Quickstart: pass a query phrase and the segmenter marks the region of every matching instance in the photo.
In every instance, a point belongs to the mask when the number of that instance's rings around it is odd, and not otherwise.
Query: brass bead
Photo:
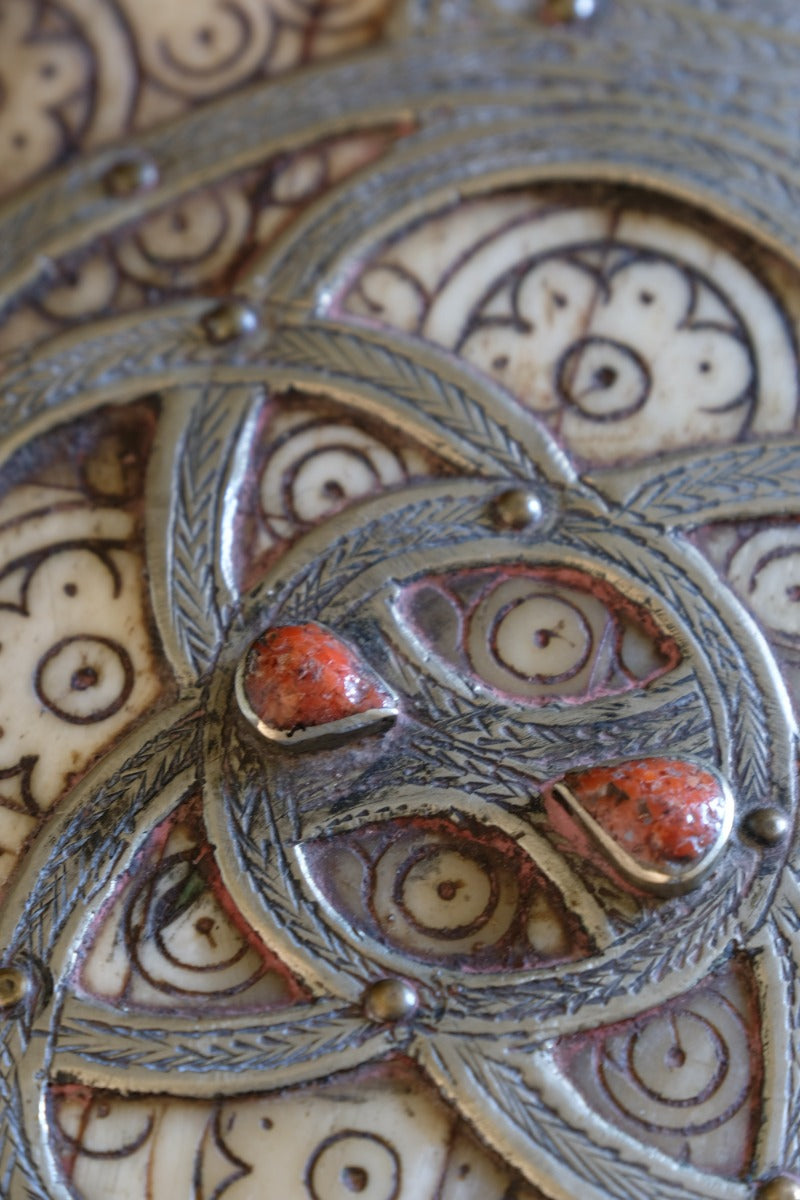
[[[258,328],[259,322],[258,314],[252,306],[244,300],[232,299],[217,306],[203,318],[203,327],[209,340],[214,343],[223,344],[254,332]]]
[[[496,527],[517,530],[521,530],[537,523],[543,515],[543,508],[539,497],[532,491],[520,487],[511,489],[497,496],[492,503],[491,510],[492,519]]]
[[[405,980],[398,978],[387,978],[374,983],[367,989],[364,999],[364,1010],[367,1017],[378,1023],[398,1022],[411,1018],[417,1011],[419,999],[415,989]]]
[[[768,806],[752,811],[745,820],[744,827],[746,834],[754,840],[765,845],[776,845],[783,841],[788,833],[790,824],[787,814],[780,809],[775,807]]]
[[[110,195],[122,198],[132,196],[156,186],[159,182],[159,172],[155,162],[146,158],[130,158],[119,162],[109,169],[104,178],[106,190]]]
[[[800,1200],[800,1180],[794,1177],[786,1176],[778,1176],[758,1186],[756,1193],[756,1200]]]
[[[1,967],[0,972],[0,1013],[10,1013],[25,1000],[29,990],[30,982],[28,976],[19,969],[12,967]]]
[[[604,0],[543,0],[540,12],[541,19],[547,23],[554,24],[587,20],[597,15]]]

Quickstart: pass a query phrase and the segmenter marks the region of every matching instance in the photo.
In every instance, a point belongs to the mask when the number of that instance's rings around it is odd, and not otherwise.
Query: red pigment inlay
[[[264,724],[285,732],[307,727],[324,725],[359,713],[389,707],[393,700],[371,670],[352,649],[330,632],[313,623],[300,625],[277,627],[268,631],[255,641],[248,652],[243,679],[245,695],[253,711]]]
[[[657,867],[668,861],[686,862],[699,860],[715,844],[723,826],[725,811],[725,795],[720,781],[711,773],[689,762],[662,758],[652,758],[610,766],[601,766],[567,774],[563,781],[581,805],[619,845],[640,862]]]

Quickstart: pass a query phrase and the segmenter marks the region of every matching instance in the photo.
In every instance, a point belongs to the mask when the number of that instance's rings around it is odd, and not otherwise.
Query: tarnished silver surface
[[[771,634],[698,543],[697,528],[800,515],[800,443],[796,426],[620,465],[582,465],[504,386],[432,340],[350,319],[340,300],[358,265],[410,226],[457,202],[544,184],[635,190],[671,214],[683,205],[738,246],[764,248],[796,273],[800,251],[800,178],[795,123],[800,90],[800,21],[794,4],[609,0],[590,21],[547,27],[521,8],[478,1],[451,6],[410,2],[394,14],[394,39],[371,53],[234,95],[131,143],[76,161],[5,205],[0,216],[0,288],[7,314],[45,300],[62,267],[180,197],[334,134],[404,123],[404,131],[378,159],[320,196],[266,248],[256,246],[228,298],[199,287],[157,291],[152,305],[65,319],[36,345],[14,348],[2,379],[3,461],[68,420],[157,392],[162,408],[145,486],[144,539],[153,621],[176,685],[168,704],[126,733],[57,806],[11,880],[0,919],[0,981],[0,1195],[11,1200],[74,1196],[52,1146],[46,1081],[145,1096],[153,1093],[218,1099],[303,1085],[400,1054],[414,1061],[487,1147],[550,1200],[668,1200],[792,1196],[800,1166],[800,849],[796,841],[797,735],[792,686]],[[319,838],[343,838],[388,819],[443,821],[500,833],[528,854],[592,948],[576,961],[472,971],[424,956],[362,925],[331,896],[313,858]],[[243,917],[303,985],[304,999],[288,1009],[230,1014],[125,1012],[75,993],[70,978],[102,908],[160,821],[197,794],[224,885]],[[559,1068],[559,1040],[638,1018],[681,997],[739,955],[751,963],[762,1030],[757,1134],[751,1166],[737,1179],[678,1160],[606,1119]],[[509,698],[431,647],[409,617],[404,598],[422,579],[483,568],[582,572],[643,613],[679,646],[680,660],[642,690],[599,692],[582,704],[562,697],[539,707]],[[439,479],[408,478],[307,530],[249,587],[237,563],[238,511],[262,398],[291,390],[339,405],[347,421],[379,421],[440,464]],[[600,899],[594,869],[552,838],[545,789],[573,768],[662,756],[704,764],[725,781],[725,830],[697,874],[643,873],[620,855],[611,865],[660,897],[627,920]],[[397,701],[397,720],[368,731],[357,717],[311,754],[286,756],[259,738],[257,716],[243,720],[235,679],[244,652],[264,628],[317,622],[360,649]],[[474,622],[489,640],[494,616],[477,608]]]

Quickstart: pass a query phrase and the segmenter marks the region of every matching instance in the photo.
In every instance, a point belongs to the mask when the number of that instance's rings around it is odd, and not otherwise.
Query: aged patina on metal
[[[798,434],[800,20],[791,2],[633,0],[528,6],[408,1],[393,8],[387,39],[367,52],[229,95],[125,144],[83,156],[7,203],[0,216],[0,275],[5,296],[0,594],[5,677],[19,681],[2,711],[0,948],[0,1195],[9,1197],[173,1196],[334,1200],[508,1200],[779,1200],[800,1188],[800,1061],[797,1047],[800,891],[796,834],[800,461]]]

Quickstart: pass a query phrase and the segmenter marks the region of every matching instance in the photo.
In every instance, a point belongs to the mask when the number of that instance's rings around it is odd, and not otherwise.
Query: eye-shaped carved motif
[[[709,280],[684,265],[631,246],[618,245],[599,268],[590,247],[545,256],[515,270],[514,281],[503,279],[490,294],[491,320],[498,321],[496,311],[505,295],[506,312],[497,346],[486,334],[494,328],[483,307],[471,315],[461,348],[466,357],[505,379],[533,408],[547,414],[563,411],[569,437],[590,452],[592,442],[585,423],[623,423],[635,417],[647,405],[678,409],[677,396],[691,397],[691,406],[681,419],[693,421],[699,437],[713,435],[719,429],[737,430],[750,418],[756,395],[756,368],[747,336],[729,302]],[[526,366],[534,379],[526,381]]]
[[[400,819],[371,826],[354,833],[308,843],[303,850],[304,861],[317,887],[349,923],[395,950],[417,959],[475,972],[538,966],[581,958],[592,951],[592,943],[577,918],[568,912],[556,889],[513,839],[498,829],[481,829],[464,820],[457,825],[445,818],[428,817]]]
[[[130,1008],[190,1010],[200,1006],[212,1010],[258,1007],[261,1011],[293,1001],[299,993],[287,971],[263,946],[238,914],[220,880],[204,832],[192,810],[175,816],[155,831],[133,872],[123,883],[92,932],[77,980],[79,989]]]
[[[499,693],[536,705],[555,700],[583,700],[598,694],[612,694],[647,685],[677,665],[681,655],[677,645],[644,610],[607,583],[582,572],[544,567],[526,568],[482,568],[422,579],[413,585],[399,601],[400,618],[448,665]]]

